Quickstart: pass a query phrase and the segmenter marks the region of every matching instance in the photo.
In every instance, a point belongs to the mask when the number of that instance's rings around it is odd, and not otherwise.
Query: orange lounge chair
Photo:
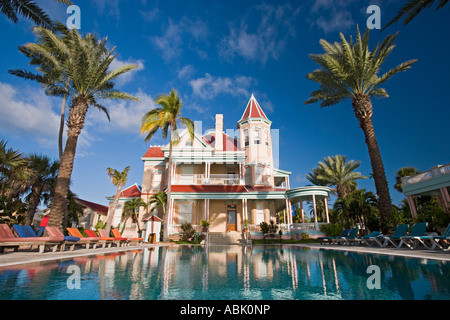
[[[107,244],[109,249],[111,246],[113,242],[113,238],[111,237],[99,237],[94,230],[86,229],[84,231],[89,238],[97,238],[102,245],[103,243],[103,247],[104,249]]]
[[[97,244],[100,242],[100,238],[96,237],[87,237],[83,236],[81,232],[76,228],[67,228],[68,233],[71,235],[71,236],[80,238],[79,243],[79,244],[84,245],[86,249],[89,249],[91,244],[93,245],[93,249],[96,249]]]
[[[120,237],[110,237],[114,243],[118,246],[123,246],[127,244],[128,244],[128,240],[126,238]],[[99,228],[98,230],[100,237],[105,238],[109,237],[108,236],[106,232],[106,230],[102,229]]]
[[[20,246],[24,245],[29,246],[35,246],[35,245],[39,247],[39,253],[44,253],[46,248],[51,247],[53,252],[56,252],[58,245],[62,245],[64,242],[64,238],[62,237],[16,237],[13,233],[11,229],[5,224],[0,224],[0,253],[3,253],[5,248],[14,248],[14,251],[17,252]]]
[[[113,232],[114,237],[118,238],[122,238],[126,240],[131,243],[137,242],[135,243],[140,244],[143,240],[143,238],[123,238],[118,229],[112,229],[112,234]]]

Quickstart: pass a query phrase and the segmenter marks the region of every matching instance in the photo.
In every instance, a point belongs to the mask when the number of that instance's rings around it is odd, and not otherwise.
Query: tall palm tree
[[[67,139],[63,155],[60,161],[60,168],[54,195],[51,215],[49,221],[49,226],[61,227],[63,214],[67,205],[67,198],[73,167],[78,139],[84,126],[86,116],[90,107],[94,107],[104,112],[109,117],[107,108],[99,103],[99,100],[116,99],[140,101],[139,99],[129,94],[114,89],[114,82],[119,76],[136,68],[138,65],[125,65],[113,70],[108,70],[115,57],[114,53],[115,48],[110,50],[106,48],[106,39],[98,40],[91,34],[82,37],[75,28],[67,31],[70,41],[65,41],[52,31],[36,26],[34,30],[38,37],[48,37],[51,48],[35,43],[26,44],[26,48],[40,57],[46,56],[37,70],[40,74],[34,75],[30,72],[24,72],[24,78],[29,79],[39,77],[51,77],[63,70],[61,77],[55,77],[53,84],[43,80],[45,92],[51,95],[67,95],[71,100],[67,124]],[[57,56],[67,57],[62,63],[54,56],[57,50]]]
[[[163,138],[166,139],[170,132],[169,141],[168,178],[167,193],[166,213],[169,213],[171,194],[172,172],[172,151],[174,143],[177,143],[179,139],[177,126],[180,121],[187,129],[190,135],[190,138],[193,142],[194,136],[194,124],[192,120],[181,116],[182,101],[179,96],[176,90],[173,88],[169,94],[161,94],[155,99],[155,103],[160,106],[146,113],[142,119],[141,133],[146,134],[145,141],[148,142],[159,129],[161,129]],[[167,215],[164,215],[163,223],[164,227],[164,242],[168,242],[168,219]]]
[[[402,179],[403,177],[412,176],[420,173],[416,168],[410,167],[404,167],[400,169],[399,169],[396,174],[396,182],[394,186],[395,189],[400,192],[403,193],[403,184]]]
[[[128,179],[128,173],[131,167],[127,166],[122,172],[112,168],[108,167],[107,170],[107,174],[111,181],[113,185],[117,187],[116,193],[114,197],[113,202],[109,208],[107,218],[107,222],[105,228],[108,235],[110,232],[112,223],[114,216],[119,200],[123,187],[125,186]]]
[[[382,30],[386,29],[388,27],[402,18],[405,17],[404,22],[404,26],[410,23],[422,10],[426,8],[430,8],[437,0],[410,0],[401,8],[397,14]],[[438,0],[439,4],[436,8],[436,11],[440,9],[446,5],[450,0]]]
[[[313,174],[307,174],[307,179],[314,183],[319,183],[319,185],[328,186],[336,186],[336,196],[340,198],[344,198],[348,192],[355,190],[357,186],[356,180],[363,179],[368,179],[359,172],[354,171],[359,167],[361,162],[352,160],[347,161],[347,156],[337,155],[324,158],[324,160],[319,163],[317,168],[313,170]]]
[[[328,107],[347,99],[351,99],[354,113],[364,134],[370,158],[377,194],[379,198],[379,205],[382,228],[386,227],[386,221],[392,209],[392,204],[382,159],[371,118],[373,113],[371,97],[388,97],[387,91],[380,87],[394,75],[411,67],[417,60],[409,60],[388,71],[380,76],[380,68],[394,48],[393,44],[398,34],[388,36],[382,43],[377,45],[372,52],[369,48],[369,29],[362,37],[358,27],[355,44],[352,39],[348,42],[342,33],[340,34],[341,42],[332,44],[322,39],[320,43],[325,52],[324,54],[311,54],[310,58],[320,66],[320,68],[308,74],[307,78],[320,84],[320,88],[313,92],[305,104],[320,102],[320,107]]]
[[[42,200],[46,203],[48,203],[55,184],[59,167],[59,161],[52,161],[49,157],[42,155],[32,154],[27,157],[30,176],[29,182],[30,188],[30,192],[26,198],[29,205],[27,215],[25,219],[25,225],[31,225],[36,210]]]
[[[158,191],[158,192],[154,194],[149,198],[148,202],[148,206],[154,205],[152,209],[157,210],[161,208],[163,211],[163,216],[165,216],[166,210],[167,199],[167,195],[166,192],[162,191]]]
[[[28,0],[0,0],[0,12],[5,15],[16,24],[18,21],[18,14],[19,14],[35,23],[35,24],[51,29],[54,25],[49,17],[34,1]],[[70,5],[73,3],[68,0],[53,0],[66,5]]]

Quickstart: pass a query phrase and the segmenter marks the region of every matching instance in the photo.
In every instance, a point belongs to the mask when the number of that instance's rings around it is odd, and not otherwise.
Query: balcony
[[[180,175],[176,176],[174,180],[174,184],[183,185],[202,185],[206,184],[211,185],[244,185],[244,178],[240,178],[238,174],[212,174],[208,177],[203,174],[195,174],[191,175]]]
[[[431,170],[412,176],[402,178],[403,187],[403,191],[405,195],[440,195],[440,189],[445,189],[450,187],[450,164],[446,165],[441,165],[433,167]]]

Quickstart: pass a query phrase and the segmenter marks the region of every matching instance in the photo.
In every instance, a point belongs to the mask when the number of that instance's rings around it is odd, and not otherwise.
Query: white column
[[[328,197],[325,197],[324,200],[326,215],[326,219],[327,223],[330,223],[329,218],[329,214],[328,201]]]
[[[314,211],[315,223],[316,231],[318,228],[317,213],[316,203],[316,199],[314,194],[312,195],[313,201],[313,207]]]

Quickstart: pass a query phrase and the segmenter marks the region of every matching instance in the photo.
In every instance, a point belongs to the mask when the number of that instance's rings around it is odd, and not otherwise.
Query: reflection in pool
[[[4,268],[0,269],[0,299],[8,300],[15,299],[44,299],[48,300],[67,299],[104,299],[133,300],[137,299],[156,300],[167,299],[200,300],[282,300],[301,299],[305,300],[330,299],[360,300],[387,299],[450,299],[450,263],[439,261],[328,250],[311,249],[307,247],[272,247],[256,246],[252,248],[239,246],[181,246],[177,247],[158,247],[120,253],[76,258],[58,262]],[[379,289],[369,289],[367,283],[372,274],[367,272],[370,265],[379,267]],[[70,284],[76,277],[81,289],[72,289]],[[73,266],[78,266],[79,273],[73,273]]]

